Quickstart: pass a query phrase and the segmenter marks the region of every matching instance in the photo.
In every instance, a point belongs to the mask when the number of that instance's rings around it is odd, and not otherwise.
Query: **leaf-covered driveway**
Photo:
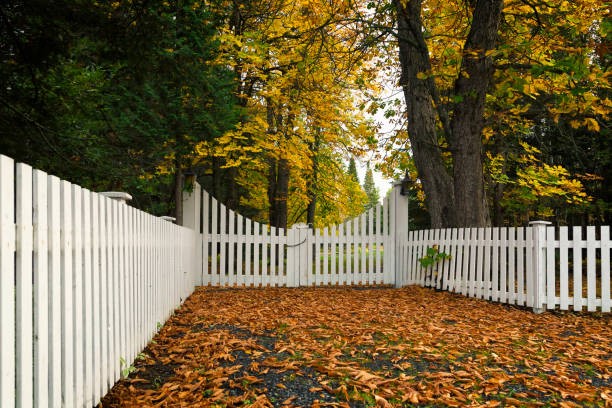
[[[534,314],[529,311],[417,287],[402,289],[321,288],[317,289],[223,289],[199,288],[163,327],[135,364],[136,371],[116,385],[103,401],[103,407],[158,406],[162,407],[251,406],[267,407],[294,406],[381,406],[612,406],[612,331],[610,315],[561,313]]]

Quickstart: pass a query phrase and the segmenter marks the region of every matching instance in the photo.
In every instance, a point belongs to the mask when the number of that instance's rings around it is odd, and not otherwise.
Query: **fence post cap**
[[[126,192],[110,191],[98,193],[104,196],[123,203],[128,203],[126,202],[132,200],[132,196]]]
[[[548,221],[541,220],[537,220],[535,221],[531,221],[530,220],[529,225],[538,226],[543,225],[541,226],[552,225],[552,222]]]

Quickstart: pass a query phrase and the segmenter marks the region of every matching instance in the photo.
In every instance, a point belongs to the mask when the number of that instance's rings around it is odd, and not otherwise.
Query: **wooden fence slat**
[[[365,284],[365,279],[367,268],[366,262],[367,250],[367,243],[368,237],[366,227],[367,229],[367,218],[368,212],[360,214],[360,222],[359,249],[361,256],[360,262],[359,277],[359,281],[358,283],[362,285]]]
[[[287,242],[287,230],[284,228],[280,228],[277,238],[278,266],[279,286],[287,286],[287,276],[285,272],[284,264],[285,260],[285,245]],[[311,263],[311,259],[309,258],[306,265],[301,265],[301,268],[306,268]],[[307,249],[308,244],[304,243],[303,246],[303,249]],[[311,273],[308,273],[307,277],[310,278]],[[300,246],[301,251],[302,250],[302,246]]]
[[[491,300],[495,301],[499,301],[499,286],[500,282],[499,269],[499,262],[501,245],[500,244],[500,228],[493,228],[492,233],[491,253],[492,255],[491,278],[491,293],[490,291]]]
[[[547,309],[554,309],[556,305],[556,290],[555,251],[556,253],[555,244],[555,227],[546,227],[546,289],[547,295],[546,299],[547,305]]]
[[[60,265],[61,270],[60,274],[61,296],[61,331],[62,357],[61,361],[62,369],[62,396],[63,400],[67,406],[73,406],[75,393],[74,384],[74,331],[73,325],[74,319],[73,315],[74,309],[72,302],[72,287],[73,283],[72,278],[72,255],[72,186],[66,181],[60,181],[60,241],[61,250],[60,254],[61,258]]]
[[[105,197],[101,197],[100,202],[100,272],[99,279],[100,301],[100,307],[99,312],[101,328],[101,367],[102,385],[101,394],[104,395],[107,393],[110,383],[109,356],[109,316],[108,312],[109,284],[109,274],[110,270],[109,261],[109,243],[108,230],[109,216],[108,201],[111,201]]]
[[[491,261],[492,239],[492,228],[484,228],[484,238],[481,249],[482,248],[484,252],[484,264],[482,272],[483,279],[482,288],[482,294],[481,298],[485,299],[489,299],[491,296]]]
[[[531,228],[520,227],[516,229],[517,235],[518,245],[516,277],[518,292],[518,304],[524,306],[532,306],[529,302],[533,302],[533,292],[530,293],[530,288],[532,288],[533,279],[531,273],[533,273],[533,264],[532,260],[533,250],[533,244]]]
[[[72,278],[73,284],[72,294],[73,314],[73,321],[72,321],[74,341],[73,353],[74,353],[72,370],[74,374],[74,396],[75,406],[83,406],[85,402],[84,389],[84,379],[85,375],[84,366],[84,325],[83,316],[86,315],[84,309],[83,286],[83,236],[82,229],[83,224],[82,203],[83,192],[81,187],[76,185],[72,185],[71,193],[72,199],[72,225],[73,261],[72,270],[73,274]]]
[[[278,286],[277,255],[277,248],[276,244],[279,231],[278,227],[270,227],[269,245],[270,251],[269,263],[270,267],[269,280],[268,285],[273,287]]]
[[[610,277],[610,226],[602,226],[600,229],[601,251],[601,311],[606,313],[611,311]]]
[[[582,228],[576,225],[572,230],[573,252],[573,307],[573,311],[581,311],[583,302],[582,301],[582,249],[581,245],[582,241]]]
[[[57,406],[61,405],[62,379],[62,358],[61,354],[62,350],[61,339],[61,300],[62,296],[61,291],[61,272],[60,221],[60,180],[54,176],[48,177],[48,192],[49,248],[49,283],[48,281],[49,293],[48,317],[49,323],[49,402],[51,406]]]
[[[5,156],[0,155],[0,206],[0,326],[2,330],[0,337],[0,400],[8,407],[15,407],[15,363],[15,297],[14,274],[15,267],[14,258],[15,245],[14,200],[14,187],[15,177],[13,160]]]
[[[559,228],[559,254],[560,276],[560,310],[568,310],[569,306],[569,297],[568,266],[568,228],[564,226]]]
[[[374,277],[373,278],[372,283],[379,283],[379,278],[382,274],[383,263],[382,258],[384,249],[383,247],[384,243],[383,226],[384,219],[383,218],[383,209],[380,203],[377,203],[375,207],[375,231],[374,233],[376,242],[375,247]]]
[[[214,285],[220,285],[220,278],[218,265],[220,249],[219,246],[219,234],[218,223],[219,203],[215,198],[211,198],[212,202],[211,214],[212,218],[211,241],[211,283]]]
[[[236,213],[232,210],[228,209],[228,217],[229,215],[228,224],[228,259],[228,271],[227,269],[228,277],[228,285],[234,287],[237,283],[237,278],[235,260],[236,236],[235,230],[236,226]]]
[[[245,285],[252,287],[254,284],[254,277],[252,271],[252,248],[253,242],[252,227],[253,221],[245,217],[246,222],[245,229],[246,240],[245,241],[245,276]]]
[[[16,243],[15,269],[16,277],[16,323],[15,327],[16,363],[16,405],[20,407],[33,407],[33,337],[32,316],[33,312],[32,301],[33,290],[32,281],[32,263],[33,241],[32,214],[32,167],[19,163],[16,168]]]
[[[499,293],[499,302],[506,303],[508,299],[508,293],[509,289],[508,282],[508,256],[507,256],[509,248],[508,241],[508,228],[500,228],[500,255],[499,286],[500,284]]]
[[[586,253],[587,255],[587,310],[591,312],[597,310],[597,306],[596,302],[597,298],[596,263],[596,247],[595,226],[587,226],[586,248],[587,247]]]
[[[34,293],[33,316],[34,323],[33,332],[34,336],[33,351],[34,366],[33,405],[39,407],[45,407],[49,405],[49,345],[48,340],[49,336],[48,323],[48,285],[49,281],[48,272],[48,233],[47,176],[43,171],[33,170],[33,200],[32,213],[34,229],[33,289]]]
[[[244,218],[241,214],[237,214],[237,233],[236,231],[237,236],[235,240],[237,245],[236,252],[236,273],[237,277],[236,282],[238,286],[245,286],[245,278],[243,270],[243,245],[245,244],[245,240],[243,228]]]
[[[254,287],[262,287],[262,277],[261,254],[262,241],[261,234],[261,223],[254,222],[253,226],[254,236],[254,246],[253,251],[254,267],[253,271],[254,279]]]

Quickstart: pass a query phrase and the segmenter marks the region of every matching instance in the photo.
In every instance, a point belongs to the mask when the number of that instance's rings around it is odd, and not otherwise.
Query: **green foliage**
[[[18,0],[10,0],[0,5],[0,116],[0,152],[96,191],[107,190],[125,190],[134,196],[134,205],[157,214],[167,214],[173,206],[174,175],[177,169],[198,166],[189,159],[195,144],[203,140],[213,139],[232,127],[240,110],[233,95],[233,75],[226,67],[213,63],[219,46],[214,37],[219,19],[198,2],[189,0],[174,4],[155,0],[147,3],[117,2],[52,2],[40,0],[25,3]]]
[[[375,207],[379,203],[380,199],[379,191],[375,184],[373,176],[373,172],[368,163],[365,175],[364,180],[363,188],[367,195],[368,200],[366,206],[366,210]]]
[[[439,251],[439,246],[435,245],[427,248],[426,253],[423,257],[418,259],[419,262],[423,268],[427,268],[435,265],[439,262],[445,260],[451,259],[451,255],[444,252]]]
[[[357,171],[356,167],[356,163],[354,157],[351,156],[349,163],[347,172],[354,180],[356,182],[359,184],[359,180]]]
[[[127,378],[129,375],[138,370],[132,365],[127,366],[127,362],[124,357],[120,357],[121,374],[122,378]]]

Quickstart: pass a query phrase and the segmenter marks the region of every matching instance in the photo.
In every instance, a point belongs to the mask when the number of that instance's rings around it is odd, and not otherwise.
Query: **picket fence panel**
[[[0,380],[1,407],[95,407],[165,321],[198,284],[221,286],[265,286],[418,285],[456,292],[463,295],[533,308],[537,312],[553,308],[609,312],[612,306],[610,280],[610,227],[553,227],[539,221],[528,227],[506,228],[461,228],[408,231],[407,202],[396,187],[385,201],[357,217],[336,226],[313,229],[301,224],[287,230],[260,224],[229,209],[198,187],[188,199],[188,228],[181,227],[0,155]],[[451,257],[425,269],[419,262],[433,246]]]
[[[198,235],[191,229],[177,226],[131,207],[0,155],[0,303],[0,399],[2,407],[94,407],[121,376],[121,371],[129,366],[155,333],[159,324],[163,323],[192,291],[201,278],[195,254]]]
[[[408,239],[402,242],[399,254],[403,284],[413,284],[447,290],[468,296],[541,309],[579,310],[610,312],[612,305],[610,297],[610,226],[601,226],[598,232],[594,226],[570,228],[535,225],[530,227],[506,228],[462,228],[410,231]],[[425,269],[418,261],[426,256],[428,248],[435,248],[451,257]]]
[[[355,218],[338,225],[314,229],[299,225],[289,230],[273,227],[256,222],[235,212],[219,202],[207,192],[202,191],[202,216],[201,252],[204,257],[202,279],[203,285],[220,286],[252,286],[256,287],[277,286],[374,285],[395,283],[395,279],[391,265],[394,250],[385,250],[393,245],[391,237],[391,224],[394,217],[388,200]]]

